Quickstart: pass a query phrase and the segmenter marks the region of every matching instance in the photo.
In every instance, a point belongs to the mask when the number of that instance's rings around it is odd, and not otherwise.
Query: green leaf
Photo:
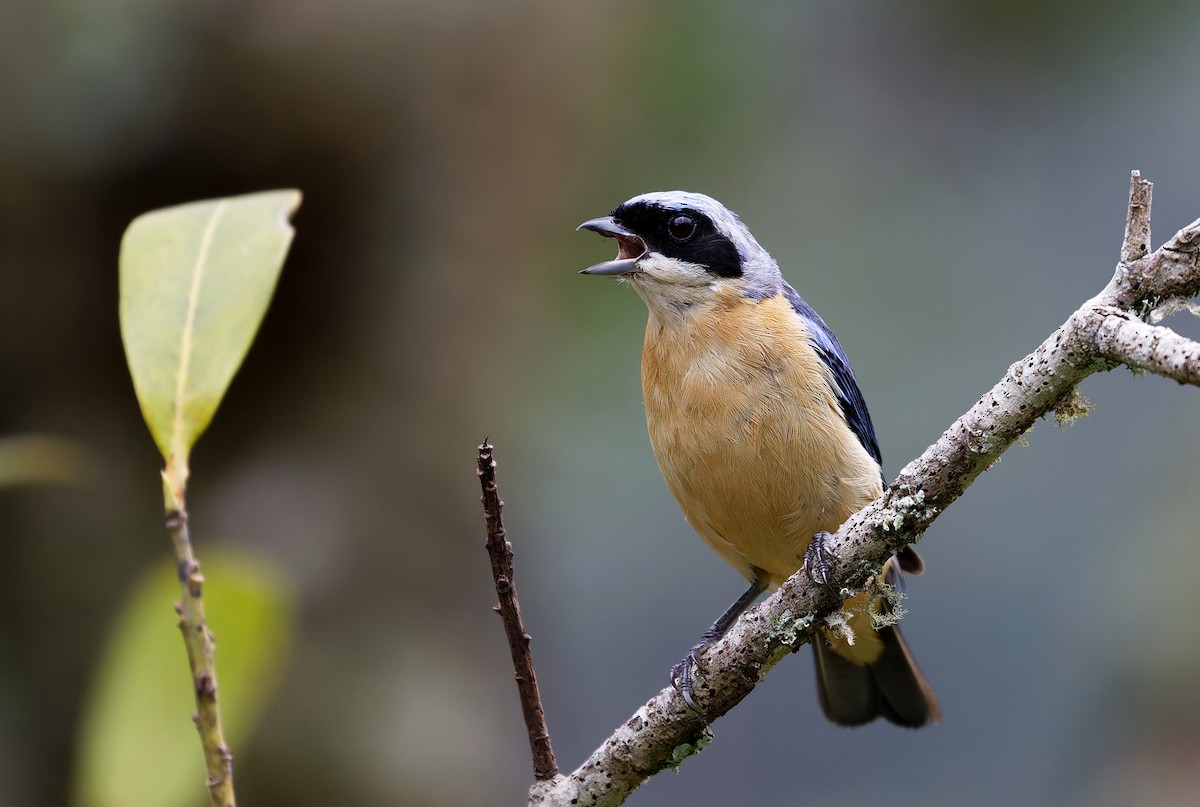
[[[206,772],[191,716],[195,707],[188,661],[170,603],[180,595],[173,565],[156,566],[140,581],[110,630],[80,726],[72,798],[73,807],[196,807],[207,803]],[[236,756],[275,689],[289,645],[292,620],[292,592],[276,572],[259,559],[226,550],[204,563],[206,604],[209,624],[217,640],[218,688],[226,739]]]
[[[298,208],[302,196],[294,189],[191,203],[150,212],[135,219],[125,232],[120,251],[120,323],[126,355],[140,407],[178,493],[182,496],[190,449],[207,426],[251,344],[268,305],[294,232],[287,217]]]

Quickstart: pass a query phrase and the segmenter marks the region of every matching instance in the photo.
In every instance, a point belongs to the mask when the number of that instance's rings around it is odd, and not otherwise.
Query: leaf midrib
[[[223,200],[216,205],[205,228],[193,268],[187,303],[187,312],[181,337],[179,370],[177,375],[172,428],[172,452],[177,454],[180,447],[184,416],[184,406],[190,369],[192,341],[200,295],[200,289],[207,266],[208,258],[217,225],[228,206],[228,200]]]

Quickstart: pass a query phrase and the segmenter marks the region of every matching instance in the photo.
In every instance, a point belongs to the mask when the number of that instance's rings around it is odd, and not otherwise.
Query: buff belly
[[[665,321],[651,312],[643,354],[643,391],[650,439],[663,476],[690,525],[720,556],[749,579],[762,569],[774,586],[797,570],[814,532],[834,529],[881,491],[879,467],[846,424],[830,385],[830,378],[801,323],[782,296],[762,301],[733,296],[722,299],[701,315]]]

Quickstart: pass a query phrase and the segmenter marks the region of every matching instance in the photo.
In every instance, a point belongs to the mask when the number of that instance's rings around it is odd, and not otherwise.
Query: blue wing
[[[784,295],[798,316],[804,320],[812,336],[814,346],[820,358],[830,370],[837,387],[835,391],[843,416],[869,454],[882,466],[881,455],[869,413],[850,364],[841,345],[832,331],[821,318],[789,284],[784,283]]]

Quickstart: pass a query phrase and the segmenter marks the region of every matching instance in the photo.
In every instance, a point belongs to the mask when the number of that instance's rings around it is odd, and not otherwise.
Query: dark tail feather
[[[897,626],[890,626],[876,632],[883,645],[881,656],[871,665],[858,664],[838,654],[818,634],[813,642],[817,674],[819,700],[825,716],[833,723],[845,726],[854,726],[867,723],[880,716],[897,725],[914,728],[941,721],[940,706],[936,696],[914,660]]]
[[[877,697],[868,666],[854,663],[840,656],[827,646],[824,637],[818,632],[813,638],[814,657],[816,666],[819,701],[823,712],[830,721],[843,726],[854,726],[867,723],[878,717]]]

